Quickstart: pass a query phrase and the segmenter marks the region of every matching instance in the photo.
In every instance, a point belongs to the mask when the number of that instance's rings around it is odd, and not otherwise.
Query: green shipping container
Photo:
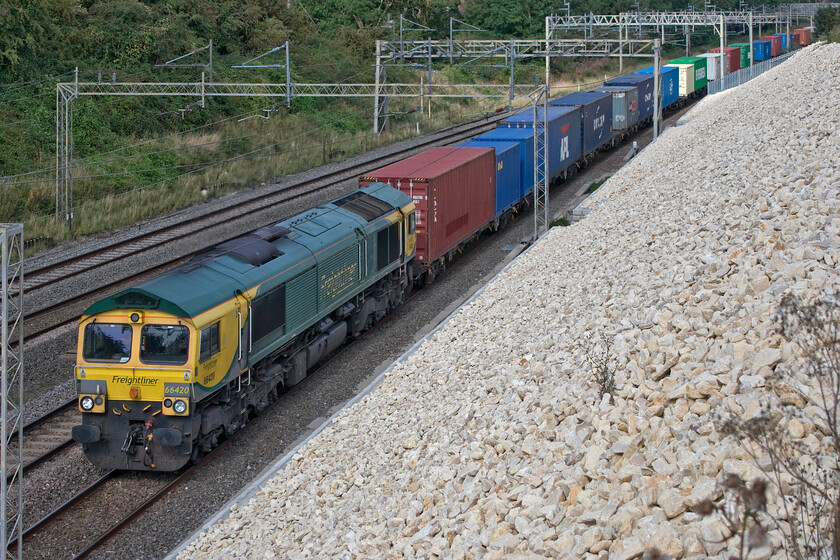
[[[750,43],[735,43],[730,45],[732,47],[736,47],[740,48],[741,54],[741,68],[747,68],[750,64]]]
[[[694,78],[693,91],[706,87],[707,83],[707,59],[702,57],[680,57],[669,62],[668,65],[681,65],[690,64],[694,66]],[[683,87],[681,76],[681,82],[680,86],[682,91]],[[690,91],[684,94],[681,91],[681,95],[687,95]]]

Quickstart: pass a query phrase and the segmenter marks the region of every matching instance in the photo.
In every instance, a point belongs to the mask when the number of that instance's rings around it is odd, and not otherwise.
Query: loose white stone
[[[727,411],[751,419],[765,403],[797,406],[807,420],[789,421],[787,431],[815,454],[821,451],[828,429],[817,414],[818,393],[805,376],[769,384],[772,371],[796,366],[797,350],[775,333],[773,315],[783,293],[808,296],[840,289],[840,188],[840,158],[835,137],[840,127],[840,44],[811,47],[741,87],[705,99],[616,174],[588,200],[589,217],[569,228],[554,228],[367,395],[303,447],[251,502],[232,508],[228,519],[211,527],[180,553],[180,559],[249,558],[431,557],[472,558],[638,558],[652,542],[674,557],[699,558],[721,554],[723,527],[715,516],[701,518],[686,508],[704,499],[720,500],[717,482],[725,471],[749,479],[761,473],[737,440],[724,439],[714,430],[713,413]],[[581,344],[590,336],[602,350],[609,343],[619,389],[602,398]],[[779,511],[776,495],[767,510]]]

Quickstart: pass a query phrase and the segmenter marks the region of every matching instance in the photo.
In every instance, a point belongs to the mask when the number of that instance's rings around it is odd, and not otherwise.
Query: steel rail
[[[225,214],[234,214],[242,208],[276,196],[284,192],[308,187],[317,182],[346,180],[363,171],[386,160],[403,158],[406,153],[418,151],[434,144],[447,142],[450,138],[468,137],[502,119],[504,115],[478,119],[469,123],[450,127],[432,135],[427,139],[400,150],[387,154],[364,158],[363,161],[347,163],[340,169],[321,175],[315,179],[308,179],[290,185],[279,191],[272,191],[244,200],[238,201],[224,207],[210,210],[200,215],[187,218],[174,225],[170,225],[136,235],[130,238],[114,242],[88,253],[67,258],[55,263],[32,269],[27,269],[25,291],[28,293],[65,279],[61,277],[39,281],[38,277],[46,274],[98,256],[157,236],[161,236],[173,230]],[[169,237],[125,254],[114,260],[120,260],[190,234],[189,233],[175,238]],[[77,274],[91,270],[102,263],[94,262],[83,265],[72,273]],[[329,184],[311,189],[312,194],[333,185]],[[203,229],[219,225],[215,221]]]
[[[26,438],[26,433],[45,424],[50,420],[63,413],[77,402],[75,396],[73,399],[53,409],[42,416],[31,421],[23,426],[24,436],[24,445]],[[23,466],[25,472],[42,464],[55,456],[68,447],[75,443],[73,440],[68,438],[57,446],[27,462]],[[17,438],[13,436],[12,441],[17,441]],[[12,478],[9,475],[7,482]]]
[[[82,551],[73,555],[73,560],[87,558],[95,550],[99,548],[132,522],[138,518],[148,509],[176,488],[185,482],[229,447],[231,440],[226,440],[207,455],[197,464],[189,467],[164,487],[146,500],[118,522],[111,526],[108,530],[86,546]]]
[[[112,470],[64,503],[31,526],[23,531],[22,537],[24,541],[28,538],[34,535],[40,530],[48,526],[67,510],[80,502],[116,476],[118,471]],[[9,544],[10,549],[17,539],[13,539]]]

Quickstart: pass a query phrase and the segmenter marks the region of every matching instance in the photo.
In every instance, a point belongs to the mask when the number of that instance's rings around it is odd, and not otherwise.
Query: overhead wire
[[[213,166],[243,159],[248,159],[251,154],[268,149],[273,148],[281,143],[296,139],[325,128],[333,123],[343,121],[366,110],[362,109],[338,119],[334,119],[318,127],[281,140],[232,157],[218,160],[199,162],[169,166],[119,172],[75,176],[74,179],[86,179],[132,175],[144,173],[183,169],[198,166]],[[8,182],[2,186],[13,186],[53,182],[55,178]],[[275,152],[269,155],[279,155],[311,149],[320,146],[314,144],[309,146],[279,152]],[[359,138],[354,136],[350,139],[332,142],[338,143]]]
[[[168,181],[172,181],[180,179],[188,175],[200,172],[222,164],[234,161],[249,160],[266,157],[271,157],[277,155],[282,155],[309,150],[320,147],[319,143],[297,148],[269,154],[255,154],[257,152],[276,146],[279,142],[224,160],[212,162],[204,162],[194,165],[201,165],[201,167],[179,173],[177,177],[173,178],[164,178],[122,193],[116,196],[123,197],[149,189]],[[366,138],[380,136],[372,132],[364,135],[331,142],[334,145]],[[74,211],[84,207],[92,202],[87,202],[74,206]],[[329,123],[317,129],[325,128]],[[344,120],[349,116],[337,120]],[[41,216],[47,217],[53,214]]]
[[[259,113],[260,111],[251,111],[202,125],[183,131],[145,140],[137,143],[92,155],[77,159],[76,161],[86,162],[94,158],[118,152],[132,148],[139,147],[155,142],[191,133],[206,128],[232,120]],[[0,179],[6,179],[26,176],[49,172],[55,173],[55,167],[50,167],[18,174],[8,175],[0,177]],[[146,154],[137,154],[141,157]],[[93,163],[100,163],[95,161]]]
[[[42,80],[27,82],[20,82],[0,84],[0,96],[10,92],[16,91],[51,81],[57,81],[57,79],[67,75],[72,75],[74,71],[69,71],[64,73],[42,79]],[[14,89],[5,90],[5,92],[2,88],[12,87]]]

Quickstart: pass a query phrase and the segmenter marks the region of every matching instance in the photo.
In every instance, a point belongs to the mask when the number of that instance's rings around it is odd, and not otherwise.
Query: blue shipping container
[[[608,142],[611,138],[612,110],[611,94],[595,92],[575,92],[548,102],[553,106],[572,106],[581,108],[581,119],[582,151],[584,155],[589,155]]]
[[[638,91],[639,121],[652,116],[653,112],[653,98],[654,80],[653,76],[636,73],[623,75],[609,80],[604,83],[605,86],[628,86],[637,87]]]
[[[547,108],[548,152],[549,178],[553,179],[559,176],[580,158],[581,150],[580,109],[576,107],[563,107],[550,106]],[[499,124],[500,128],[506,127],[517,128],[534,128],[534,117],[533,110],[529,108],[506,119]],[[537,120],[543,123],[543,107],[538,107]]]
[[[754,44],[754,59],[756,62],[771,59],[771,41],[762,41],[758,40],[753,42]]]
[[[534,183],[534,129],[522,128],[496,128],[470,140],[485,145],[492,145],[499,142],[517,143],[520,147],[520,165],[519,198],[523,198],[533,191]],[[543,176],[541,171],[539,179],[542,180]]]
[[[788,51],[788,35],[785,33],[776,33],[775,36],[778,36],[782,37],[782,49],[784,52]]]
[[[493,147],[496,155],[496,179],[495,214],[496,218],[516,204],[520,200],[521,162],[521,148],[519,142],[491,141],[469,141],[457,145],[461,147]]]
[[[679,97],[679,68],[665,65],[660,67],[661,82],[660,87],[662,98],[662,107],[664,108],[677,101]],[[653,75],[655,68],[652,66],[637,71],[641,74]]]
[[[629,86],[605,86],[600,88],[596,88],[596,91],[610,93],[613,97],[613,122],[612,127],[614,131],[621,131],[626,130],[638,123],[639,119],[638,100],[637,95],[639,90],[635,87]]]

